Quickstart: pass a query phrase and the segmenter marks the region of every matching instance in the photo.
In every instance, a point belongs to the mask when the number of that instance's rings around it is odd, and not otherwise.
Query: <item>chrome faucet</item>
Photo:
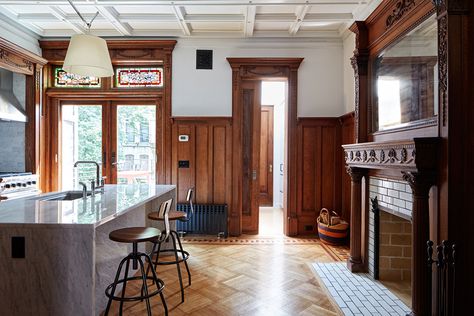
[[[96,190],[97,189],[101,189],[101,193],[104,193],[104,181],[105,177],[101,178],[100,177],[100,167],[98,163],[94,161],[88,161],[84,160],[86,161],[76,161],[74,165],[75,169],[79,164],[94,164],[96,167],[96,178],[95,180],[91,180],[91,191],[92,196],[95,196]]]
[[[83,182],[79,182],[79,185],[83,186],[82,187],[83,199],[86,199],[87,197],[87,185]]]

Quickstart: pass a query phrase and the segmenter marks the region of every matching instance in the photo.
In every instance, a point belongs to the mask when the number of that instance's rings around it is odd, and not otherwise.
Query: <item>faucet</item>
[[[83,182],[79,182],[79,185],[83,186],[82,187],[83,199],[86,199],[87,197],[87,185]]]
[[[100,177],[100,167],[98,163],[94,161],[89,161],[85,160],[83,161],[76,161],[74,165],[74,167],[76,167],[80,164],[94,164],[96,167],[96,180],[92,180],[91,183],[91,188],[92,196],[95,196],[96,190],[97,189],[101,189],[101,193],[104,193],[104,181],[105,177],[101,178]],[[84,186],[85,185],[80,183],[80,184]]]

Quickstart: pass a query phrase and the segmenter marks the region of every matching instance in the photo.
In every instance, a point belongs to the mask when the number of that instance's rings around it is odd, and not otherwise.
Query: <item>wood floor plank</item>
[[[170,315],[266,315],[276,316],[301,315],[340,315],[339,311],[318,282],[309,264],[313,262],[329,262],[334,261],[319,244],[224,245],[208,244],[185,244],[184,246],[190,254],[188,262],[192,275],[192,285],[187,287],[187,275],[184,265],[182,265],[183,280],[185,285],[185,302],[181,303],[180,289],[175,265],[158,267],[157,274],[165,283],[164,293],[168,306]],[[146,306],[144,302],[124,303],[124,315],[146,315]],[[163,308],[159,296],[154,296],[152,300],[153,315],[164,315]],[[127,294],[140,292],[140,288],[138,283],[127,286]],[[111,314],[117,315],[119,304],[114,301]]]

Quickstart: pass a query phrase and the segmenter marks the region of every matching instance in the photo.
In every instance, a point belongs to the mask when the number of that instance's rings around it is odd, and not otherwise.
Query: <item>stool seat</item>
[[[169,220],[185,220],[187,216],[187,214],[186,212],[178,211],[169,211],[169,215],[168,216]],[[151,220],[162,221],[165,219],[159,216],[159,212],[152,212],[148,214],[148,218]]]
[[[124,228],[112,231],[109,235],[110,239],[117,242],[128,243],[135,243],[149,241],[154,241],[160,236],[161,232],[159,229],[151,227],[127,227],[129,228]]]

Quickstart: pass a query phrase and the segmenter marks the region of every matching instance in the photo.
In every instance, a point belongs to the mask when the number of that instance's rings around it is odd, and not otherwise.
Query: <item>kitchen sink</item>
[[[66,192],[61,192],[53,194],[50,194],[42,196],[35,198],[36,200],[47,201],[70,201],[82,198],[83,196],[83,192],[81,191],[64,191]],[[87,192],[87,196],[89,196],[92,194],[89,192]]]

